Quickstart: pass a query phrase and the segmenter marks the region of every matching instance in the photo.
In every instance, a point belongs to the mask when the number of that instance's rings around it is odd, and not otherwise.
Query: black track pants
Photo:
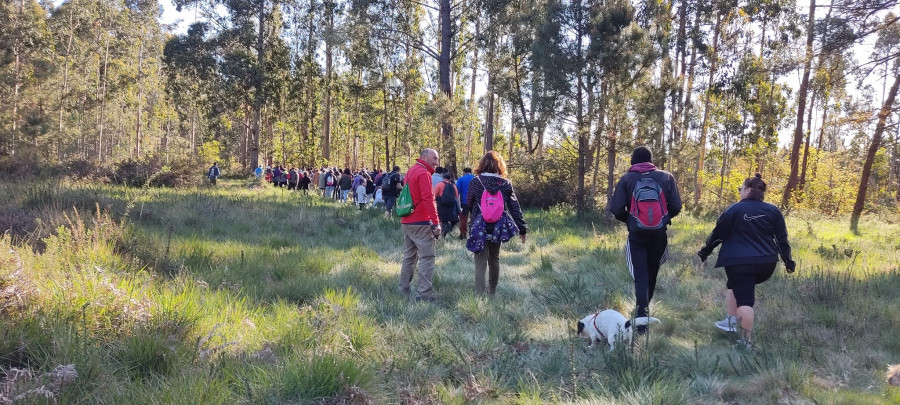
[[[642,235],[629,234],[626,246],[626,261],[630,272],[635,282],[635,292],[637,317],[648,316],[649,303],[654,294],[660,265],[667,260],[667,236],[663,231],[657,234]]]

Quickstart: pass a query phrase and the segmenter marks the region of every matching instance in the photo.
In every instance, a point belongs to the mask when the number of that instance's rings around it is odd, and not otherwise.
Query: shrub
[[[0,177],[20,177],[27,178],[35,175],[40,171],[40,166],[36,157],[30,156],[23,154],[18,154],[16,155],[0,157]]]
[[[126,185],[136,187],[142,187],[156,170],[150,162],[142,160],[128,159],[114,164],[114,168],[110,180],[116,184]]]
[[[187,160],[177,160],[170,164],[165,164],[157,157],[151,156],[140,160],[130,159],[115,163],[109,178],[112,183],[138,187],[148,186],[153,187],[181,187],[195,185],[202,178],[201,173],[194,164]]]
[[[514,185],[519,202],[525,207],[541,208],[545,209],[563,203],[572,203],[575,199],[575,194],[573,186],[576,175],[573,164],[565,154],[556,152],[552,148],[540,156],[534,155],[524,155],[515,157],[514,164],[510,165],[510,177]]]
[[[76,159],[70,161],[65,164],[66,172],[67,176],[79,180],[87,178],[92,178],[97,174],[96,167],[93,163],[85,159]]]

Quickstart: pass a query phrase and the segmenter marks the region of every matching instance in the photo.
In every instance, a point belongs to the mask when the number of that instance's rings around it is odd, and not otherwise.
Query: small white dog
[[[660,323],[659,319],[651,317],[639,317],[634,319],[634,325],[622,314],[614,310],[605,310],[587,316],[577,323],[577,327],[578,335],[591,340],[589,348],[594,347],[595,342],[605,338],[610,346],[610,351],[614,350],[614,345],[618,334],[624,343],[630,342],[632,337],[632,326],[643,326],[653,323]]]

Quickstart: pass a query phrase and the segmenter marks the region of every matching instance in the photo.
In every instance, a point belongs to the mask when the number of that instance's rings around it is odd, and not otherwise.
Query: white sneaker
[[[727,332],[737,332],[737,318],[731,315],[727,315],[725,319],[715,322],[715,326],[720,329]]]
[[[739,340],[735,341],[734,347],[739,348],[737,349],[748,351],[748,352],[753,351],[753,346],[752,341],[745,339],[737,339]]]

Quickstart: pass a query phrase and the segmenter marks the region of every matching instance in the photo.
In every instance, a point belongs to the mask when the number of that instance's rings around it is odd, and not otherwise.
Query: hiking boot
[[[727,315],[725,319],[715,322],[715,326],[720,329],[727,332],[737,332],[737,318],[731,315]]]

